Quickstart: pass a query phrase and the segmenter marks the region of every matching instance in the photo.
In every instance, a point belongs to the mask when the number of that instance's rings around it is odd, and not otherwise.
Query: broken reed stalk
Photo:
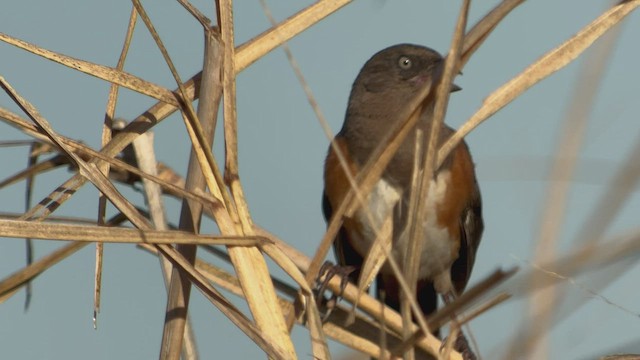
[[[169,229],[165,215],[165,209],[162,197],[162,191],[160,185],[146,179],[142,179],[144,190],[145,198],[149,208],[150,217],[156,230],[165,231]],[[157,163],[153,146],[153,132],[146,132],[134,140],[133,145],[136,162],[141,170],[152,175],[157,175]],[[182,358],[185,360],[195,360],[199,358],[194,335],[188,313],[184,331],[184,340],[182,348]],[[168,295],[172,270],[171,264],[164,256],[158,256],[159,261]]]
[[[101,145],[104,146],[112,139],[112,130],[119,89],[118,85],[111,82],[105,114],[101,141]],[[97,318],[100,308],[103,255],[104,243],[98,242],[95,246],[95,251],[96,257],[95,261],[94,284],[94,317],[93,315],[94,328],[97,328]],[[131,42],[137,18],[137,11],[132,6],[124,42],[116,67],[117,71],[122,71]],[[107,201],[106,197],[100,192],[99,197],[97,226],[105,226]],[[104,162],[97,165],[98,170],[102,172],[104,176],[109,177],[110,168],[109,163]]]
[[[212,145],[216,126],[218,109],[221,96],[221,73],[222,61],[219,35],[212,30],[204,29],[204,45],[203,80],[200,89],[200,100],[198,104],[198,114],[207,142]],[[178,272],[175,268],[171,276],[168,299],[166,324],[161,357],[165,356],[169,358],[176,356],[181,347],[180,342],[187,323],[187,312],[191,285],[189,279]],[[199,203],[184,198],[180,216],[179,229],[191,232],[199,233],[203,206]],[[190,155],[184,190],[192,192],[198,191],[206,192],[206,183],[197,156],[192,148]],[[194,262],[196,254],[196,245],[178,247],[179,251],[186,255],[190,262]],[[185,307],[185,315],[171,320],[167,317],[180,307]],[[169,338],[173,335],[173,339]]]
[[[235,209],[239,223],[235,224],[236,228],[229,230],[248,235],[253,234],[253,227],[248,208],[239,179],[237,159],[237,140],[235,48],[235,42],[233,20],[233,5],[231,0],[218,0],[216,4],[220,16],[219,21],[223,46],[223,75],[222,80],[225,141],[225,182],[229,188],[235,202]],[[247,302],[258,328],[262,330],[265,336],[284,351],[288,358],[296,358],[296,353],[288,331],[283,313],[276,299],[276,295],[269,276],[269,272],[264,258],[258,248],[238,248],[230,247],[228,250],[238,277],[245,293]]]

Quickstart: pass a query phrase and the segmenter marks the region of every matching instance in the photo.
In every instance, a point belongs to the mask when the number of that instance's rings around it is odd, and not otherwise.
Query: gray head
[[[387,93],[391,92],[398,93],[413,93],[426,82],[432,79],[441,71],[443,58],[439,53],[432,49],[423,46],[408,44],[401,44],[392,46],[380,51],[371,57],[364,65],[354,83],[352,91],[361,90],[373,93]]]
[[[342,135],[349,137],[357,137],[359,141],[377,141],[386,133],[398,113],[412,101],[414,96],[422,87],[436,84],[443,68],[443,57],[435,50],[422,46],[410,44],[401,44],[392,46],[380,51],[374,55],[365,63],[353,84],[347,110],[345,122],[341,131]]]

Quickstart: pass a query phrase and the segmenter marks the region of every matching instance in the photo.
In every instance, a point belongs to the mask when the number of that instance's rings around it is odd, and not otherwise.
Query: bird
[[[444,59],[437,51],[424,46],[412,44],[400,44],[383,49],[372,56],[363,66],[353,83],[342,128],[335,136],[333,144],[343,154],[348,170],[344,169],[333,146],[329,147],[324,166],[324,188],[322,202],[323,216],[328,223],[350,189],[347,173],[355,177],[381,141],[402,119],[398,116],[422,87],[432,85],[433,94],[443,72]],[[417,300],[424,315],[428,316],[437,310],[439,293],[445,301],[463,292],[469,279],[484,228],[481,196],[475,172],[475,166],[467,144],[462,140],[434,172],[427,199],[415,199],[427,202],[425,219],[417,220],[423,224],[424,241],[420,257],[419,276],[416,291]],[[348,276],[351,282],[356,283],[364,260],[376,236],[375,227],[391,215],[393,223],[391,254],[400,265],[405,262],[402,250],[408,240],[408,207],[413,193],[411,188],[416,136],[419,128],[423,133],[424,149],[429,138],[433,114],[433,95],[426,99],[416,125],[409,133],[369,194],[365,196],[364,204],[349,218],[345,218],[333,244],[334,251],[338,265],[354,269]],[[399,311],[400,303],[400,291],[398,283],[389,266],[385,264],[376,277],[376,295],[391,307]],[[455,131],[444,123],[437,138],[441,146]],[[461,90],[458,86],[452,85],[451,92]]]

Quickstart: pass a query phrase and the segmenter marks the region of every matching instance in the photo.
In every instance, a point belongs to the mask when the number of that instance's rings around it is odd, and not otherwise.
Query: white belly
[[[451,239],[447,228],[439,227],[435,214],[436,206],[443,201],[450,175],[446,170],[438,175],[436,179],[431,181],[426,207],[426,217],[422,220],[424,240],[420,262],[419,277],[423,279],[432,279],[449,268],[454,260]],[[366,201],[368,211],[362,208],[355,213],[355,221],[361,225],[360,234],[353,231],[349,234],[352,240],[352,245],[361,256],[365,257],[376,237],[376,233],[386,217],[393,214],[393,209],[402,198],[401,191],[381,179],[369,195]],[[408,229],[394,229],[394,233],[401,234],[393,239],[392,255],[401,267],[405,260],[404,252],[409,240]],[[392,272],[386,264],[381,271],[388,273]]]

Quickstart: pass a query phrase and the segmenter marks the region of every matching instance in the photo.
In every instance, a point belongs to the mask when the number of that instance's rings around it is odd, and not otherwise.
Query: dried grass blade
[[[102,173],[96,168],[95,164],[89,165],[73,152],[67,145],[62,142],[60,138],[50,125],[31,104],[19,95],[4,78],[0,76],[0,85],[21,108],[39,127],[51,140],[57,146],[68,156],[72,159],[78,167],[81,174],[88,179],[103,193],[135,224],[139,227],[146,223],[146,219],[140,216],[132,205],[122,196]]]
[[[101,288],[102,270],[104,247],[104,243],[96,243],[95,251],[96,261],[95,259],[94,286],[94,310],[93,319],[94,329],[97,328],[97,317],[100,310],[101,298]],[[118,85],[112,83],[110,87],[104,121],[101,142],[103,147],[112,139],[112,129],[119,89]],[[135,27],[137,16],[136,10],[132,8],[128,24],[124,42],[116,67],[116,71],[122,71],[128,52]],[[99,226],[105,226],[106,217],[106,212],[107,198],[100,192],[98,204],[98,218],[97,222]],[[106,162],[98,165],[98,169],[104,176],[109,177],[110,165]]]
[[[305,296],[306,304],[306,311],[305,311],[307,322],[307,326],[310,333],[312,352],[314,359],[322,359],[331,360],[331,354],[328,347],[326,337],[323,328],[323,324],[314,295]]]
[[[615,34],[620,32],[620,27],[616,27],[605,39],[594,46],[582,65],[582,76],[579,76],[572,99],[568,106],[563,124],[555,158],[551,167],[549,178],[565,180],[563,181],[549,182],[539,226],[539,233],[535,241],[534,263],[541,263],[556,257],[557,253],[556,245],[568,205],[568,196],[571,186],[570,180],[573,176],[576,168],[580,150],[585,137],[592,107],[585,104],[593,104],[607,65],[607,59],[612,57],[614,45]],[[551,287],[532,294],[529,303],[529,321],[524,320],[522,325],[528,333],[526,349],[519,349],[518,353],[536,351],[534,357],[546,357],[549,347],[547,332],[554,320],[555,310],[560,300],[560,296],[555,288]],[[540,273],[533,273],[531,280],[532,286],[536,287],[536,283],[544,280],[545,275]],[[591,238],[600,236],[596,233]]]
[[[261,249],[283,270],[298,284],[304,293],[304,295],[312,294],[312,291],[304,276],[292,260],[278,248],[278,247],[271,243],[267,242],[261,245]]]
[[[162,192],[159,185],[149,180],[143,179],[143,183],[146,201],[148,205],[151,219],[156,230],[166,231],[168,228],[165,216],[165,211],[164,204],[162,200]],[[141,170],[153,175],[157,175],[157,163],[153,146],[153,132],[146,132],[134,140],[133,145],[137,163]],[[184,360],[190,360],[199,358],[194,334],[188,314],[187,313],[184,331],[182,351]],[[171,263],[163,256],[158,256],[167,291],[169,292],[170,279],[171,275]]]
[[[343,344],[361,352],[372,355],[379,354],[379,346],[371,340],[361,336],[362,331],[366,331],[370,332],[377,328],[376,324],[369,320],[364,318],[363,315],[357,314],[357,321],[355,325],[347,330],[337,323],[342,325],[347,316],[347,311],[338,307],[327,322],[322,324],[323,332],[333,339]],[[243,297],[244,294],[237,278],[227,272],[198,259],[196,262],[196,268],[210,281],[238,296]],[[274,283],[281,293],[283,293],[293,298],[299,295],[296,289],[280,282],[274,278]],[[229,262],[230,260],[227,254],[220,251],[216,248],[208,247],[204,247]],[[291,307],[291,303],[279,297],[281,307]],[[157,254],[155,248],[148,246],[143,247],[152,253]],[[312,311],[316,306],[311,304],[306,306]],[[309,321],[305,324],[309,327]],[[359,326],[365,326],[364,329]]]
[[[35,181],[34,172],[29,172],[25,180],[25,211],[28,211],[31,207],[33,191],[33,186]],[[34,168],[38,160],[39,152],[38,148],[43,147],[47,147],[39,143],[33,142],[30,148],[27,167],[30,168]],[[33,260],[33,243],[31,238],[25,238],[26,252],[26,265],[28,266],[32,264]],[[25,289],[26,294],[24,307],[25,311],[28,310],[32,296],[32,282],[26,282]]]
[[[432,116],[431,127],[428,131],[427,147],[422,164],[422,178],[419,182],[419,188],[411,188],[412,197],[417,196],[418,202],[415,208],[415,212],[408,215],[411,220],[409,238],[405,251],[406,257],[406,262],[403,275],[409,286],[409,292],[405,294],[403,303],[407,303],[406,299],[415,299],[415,290],[419,278],[418,274],[424,241],[424,232],[423,221],[426,217],[427,207],[427,200],[430,187],[434,178],[434,174],[437,168],[436,161],[441,130],[443,125],[454,76],[459,72],[460,57],[467,21],[470,4],[470,0],[464,0],[461,6],[449,52],[445,60],[443,74],[437,85],[434,101],[434,108]],[[419,321],[425,332],[429,329],[422,319],[423,314],[419,311],[413,314]],[[409,306],[403,305],[405,311],[404,320],[411,320],[407,313]],[[414,355],[409,351],[409,357]]]
[[[386,306],[365,292],[359,299],[359,309],[377,319],[385,318],[387,328],[397,333],[402,333],[403,329],[402,319],[399,314],[392,309]],[[293,260],[302,271],[308,271],[312,261],[302,253],[263,229],[256,228],[256,233],[268,239],[283,251],[289,258]],[[421,340],[419,346],[433,354],[437,354],[441,345],[441,341],[428,332],[427,338]],[[342,293],[342,297],[348,301],[354,304],[358,295],[357,287],[349,282]],[[332,291],[337,293],[341,291],[341,279],[334,278],[329,281],[328,286]],[[452,359],[462,359],[458,353],[454,353]],[[370,355],[379,356],[379,349]],[[345,317],[339,324],[344,324]],[[384,309],[384,316],[382,316],[382,309]],[[328,331],[325,324],[325,332]],[[417,329],[412,326],[412,329]]]
[[[393,235],[393,213],[389,213],[387,217],[385,218],[376,235],[376,238],[367,255],[362,266],[360,276],[358,280],[358,295],[355,302],[353,304],[352,312],[354,312],[358,304],[360,296],[367,290],[376,277],[389,256],[392,249]]]
[[[275,26],[259,35],[253,39],[243,44],[236,49],[235,63],[234,67],[237,74],[257,60],[301,32],[307,29],[339,9],[351,2],[351,0],[321,0],[311,5],[285,20],[277,26]]]
[[[218,107],[221,95],[220,80],[221,61],[219,39],[215,32],[206,27],[205,32],[205,54],[203,75],[205,79],[200,86],[200,99],[197,116],[193,111],[190,103],[183,104],[189,116],[183,116],[193,147],[190,155],[188,171],[185,187],[187,191],[205,193],[207,184],[216,198],[225,200],[219,208],[223,211],[227,202],[223,192],[219,189],[221,182],[214,174],[216,165],[210,150],[217,120]],[[167,318],[165,322],[160,358],[177,358],[181,349],[187,353],[195,354],[195,348],[189,334],[188,310],[191,285],[187,277],[174,268],[169,277],[169,291],[167,303]],[[198,202],[185,198],[182,205],[179,228],[182,230],[195,233],[199,232],[201,217],[203,206]],[[159,37],[145,13],[143,17],[158,46],[161,50],[184,97],[188,96],[186,90],[180,86],[181,81]],[[177,250],[193,265],[196,260],[196,246],[178,245]],[[219,225],[225,216],[224,211],[214,212]],[[177,308],[186,315],[182,317],[174,317],[169,321],[168,317],[176,313]],[[136,1],[137,6],[142,9],[141,5]],[[183,334],[186,341],[182,344]]]
[[[89,243],[75,242],[66,245],[48,255],[47,255],[21,270],[0,281],[0,297],[5,297],[9,293],[29,282],[37,276],[62,260],[86,246]]]
[[[269,240],[262,237],[254,236],[231,236],[199,235],[188,232],[178,231],[166,231],[133,229],[118,227],[101,227],[18,220],[0,219],[0,229],[4,237],[23,238],[29,236],[35,239],[52,240],[63,240],[85,242],[101,242],[146,244],[169,244],[176,243],[180,244],[225,245],[242,247],[249,246],[260,246]]]
[[[595,41],[623,19],[637,7],[640,6],[640,0],[631,0],[620,3],[604,13],[564,43],[549,52],[528,67],[524,71],[502,86],[486,98],[481,107],[440,149],[438,155],[438,165],[442,163],[451,150],[474,128],[501,109],[535,84],[559,70],[574,60]]]
[[[242,331],[253,341],[271,357],[279,359],[288,359],[286,352],[276,343],[271,342],[267,334],[253,324],[230,302],[208,283],[205,277],[201,274],[181,255],[169,245],[158,245],[158,249],[176,266],[178,266],[189,276],[191,280],[206,297]]]
[[[184,182],[177,173],[163,165],[162,169],[164,172],[163,176],[169,177],[171,181],[164,180],[163,178],[146,173],[137,168],[126,163],[119,159],[112,158],[94,150],[86,145],[59,135],[61,141],[78,153],[84,159],[91,159],[92,163],[98,160],[109,163],[112,168],[130,173],[158,184],[170,194],[196,201],[205,206],[223,206],[220,202],[209,194],[200,191],[192,192],[185,191],[183,186]],[[0,183],[0,188],[7,186],[25,177],[29,172],[40,173],[60,164],[68,164],[69,160],[67,156],[59,155],[49,160],[39,164],[33,170],[27,169],[22,171],[14,175]],[[32,132],[36,127],[32,124],[28,123],[14,114],[6,111],[5,114],[12,116],[10,124],[30,135],[35,136]],[[38,133],[38,138],[50,143],[51,140]],[[0,108],[0,116],[3,113]],[[207,210],[211,213],[211,208]]]
[[[50,51],[45,49],[2,33],[0,33],[0,40],[30,52],[68,67],[119,85],[140,93],[173,105],[179,104],[174,94],[169,90],[128,73],[105,66],[85,61]]]
[[[100,152],[106,156],[115,156],[127,146],[141,133],[145,132],[159,122],[167,117],[175,111],[175,106],[163,103],[157,103],[139,116],[124,129],[115,136]],[[76,174],[57,188],[42,201],[23,215],[23,219],[31,218],[40,213],[39,217],[43,218],[47,216],[70,198],[86,181],[80,174]],[[192,97],[196,82],[199,82],[200,78],[198,74],[183,85]],[[16,117],[0,108],[0,112],[2,116],[13,121],[19,120]]]
[[[211,25],[211,20],[208,18],[194,6],[187,0],[178,0],[178,1],[196,20],[202,25],[205,30],[205,31],[209,29]]]
[[[592,207],[593,211],[589,214],[581,227],[579,232],[573,240],[574,244],[587,244],[595,242],[601,239],[610,224],[629,198],[632,191],[636,190],[640,179],[640,166],[637,165],[640,158],[640,136],[638,136],[635,145],[612,178],[605,190],[601,195],[596,204]]]
[[[463,66],[468,62],[470,58],[490,34],[497,26],[501,20],[505,18],[510,12],[526,0],[504,0],[493,9],[478,22],[473,27],[467,34],[465,37],[461,57],[461,63]]]
[[[24,179],[28,183],[30,178],[33,178],[34,176],[42,174],[46,172],[57,168],[63,165],[69,164],[69,160],[67,157],[58,155],[44,161],[37,163],[32,163],[30,160],[27,168],[16,173],[8,177],[1,182],[0,183],[0,189],[13,184],[20,181]],[[31,201],[27,202],[31,204]]]
[[[277,299],[265,260],[257,248],[240,248],[230,247],[229,252],[235,269],[246,296],[247,302],[259,328],[263,330],[268,337],[272,341],[285,351],[288,358],[295,359],[296,355],[283,314]],[[225,177],[233,194],[241,227],[240,231],[246,234],[253,234],[253,226],[238,175],[237,150],[237,126],[235,76],[235,59],[233,17],[233,8],[231,0],[221,0],[217,2],[220,17],[221,35],[224,46],[223,59],[223,102],[226,156],[225,167]]]
[[[517,269],[513,269],[505,271],[501,270],[496,271],[480,282],[469,289],[451,303],[442,308],[427,319],[427,322],[435,328],[439,328],[448,322],[454,314],[462,311],[472,303],[488,293],[506,280],[514,275]],[[418,329],[398,347],[391,352],[395,354],[402,354],[424,336],[425,333],[423,329]]]

